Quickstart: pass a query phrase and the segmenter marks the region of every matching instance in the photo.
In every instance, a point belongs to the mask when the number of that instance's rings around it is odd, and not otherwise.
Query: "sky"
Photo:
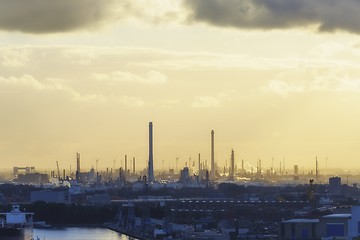
[[[284,158],[289,169],[295,164],[305,168],[315,168],[315,156],[319,159],[320,168],[358,168],[360,157],[360,38],[360,2],[356,0],[108,0],[0,0],[0,155],[1,169],[16,166],[34,166],[38,168],[55,168],[58,160],[61,169],[76,165],[75,153],[81,152],[83,169],[93,167],[98,158],[100,167],[120,167],[125,155],[136,157],[138,170],[145,168],[148,157],[148,122],[154,122],[155,169],[174,168],[177,157],[180,165],[197,159],[197,154],[201,153],[202,161],[210,160],[210,131],[215,130],[215,156],[219,166],[229,161],[232,147],[238,166],[243,158],[247,167],[254,166],[260,158],[264,167],[270,167],[272,157],[276,167]]]

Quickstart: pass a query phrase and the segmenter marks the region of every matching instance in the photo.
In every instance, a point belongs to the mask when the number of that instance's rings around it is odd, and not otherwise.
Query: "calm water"
[[[33,234],[34,238],[38,237],[42,240],[126,240],[133,239],[126,236],[113,231],[107,229],[97,228],[66,228],[62,229],[33,229]]]

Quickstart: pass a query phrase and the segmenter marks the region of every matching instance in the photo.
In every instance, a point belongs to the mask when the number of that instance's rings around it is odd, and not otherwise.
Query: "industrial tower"
[[[215,164],[214,149],[214,130],[212,130],[211,133],[211,179],[214,180],[215,178]]]
[[[316,168],[315,173],[316,181],[320,180],[319,179],[319,168],[317,156],[316,157]]]
[[[151,121],[149,124],[149,153],[148,170],[148,182],[154,182],[155,180],[154,174],[153,161],[153,124]]]
[[[135,160],[136,162],[135,157],[133,157],[133,173],[135,176],[136,169],[135,165],[136,167],[136,163]]]
[[[127,177],[128,173],[128,164],[127,166],[128,162],[127,159],[127,155],[125,155],[125,169],[124,176]]]
[[[234,149],[232,149],[231,156],[231,162],[230,175],[230,179],[233,180],[234,180],[235,174],[235,160]]]
[[[201,168],[201,155],[199,152],[198,157],[198,174],[200,174]]]
[[[80,164],[80,154],[78,151],[76,154],[77,164],[76,175],[76,179],[79,183],[80,179],[80,171],[81,173]]]

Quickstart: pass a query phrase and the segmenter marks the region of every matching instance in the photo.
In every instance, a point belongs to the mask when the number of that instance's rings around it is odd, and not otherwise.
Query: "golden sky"
[[[204,159],[210,160],[210,131],[214,128],[216,139],[216,161],[223,165],[234,147],[237,164],[243,159],[254,167],[258,159],[262,159],[263,165],[269,167],[273,157],[275,167],[285,157],[288,168],[295,164],[307,168],[314,167],[315,155],[320,160],[320,168],[324,168],[327,155],[329,168],[357,168],[360,157],[360,104],[360,3],[356,0],[179,0],[107,0],[0,0],[0,159],[2,168],[33,165],[39,168],[56,167],[56,160],[63,169],[75,164],[75,152],[82,153],[82,166],[90,168],[98,158],[100,165],[112,167],[114,159],[118,168],[125,154],[138,159],[138,168],[145,167],[148,156],[148,121],[154,121],[155,149],[155,168],[161,168],[163,159],[166,168],[175,166],[175,160],[178,156],[181,163],[196,158],[200,151]]]

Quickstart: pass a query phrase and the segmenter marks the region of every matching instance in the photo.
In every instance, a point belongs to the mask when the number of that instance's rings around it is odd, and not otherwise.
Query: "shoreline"
[[[151,240],[149,239],[135,234],[129,233],[116,226],[115,224],[110,224],[107,223],[103,224],[70,224],[60,225],[40,226],[35,226],[32,228],[37,229],[50,229],[48,230],[55,229],[75,228],[99,228],[108,229],[113,231],[127,236],[133,239],[144,240]]]
[[[103,227],[108,229],[125,235],[131,238],[141,240],[150,240],[149,238],[145,238],[145,237],[130,233],[128,233],[120,228],[116,226],[113,224],[107,224],[109,225],[104,224]]]

